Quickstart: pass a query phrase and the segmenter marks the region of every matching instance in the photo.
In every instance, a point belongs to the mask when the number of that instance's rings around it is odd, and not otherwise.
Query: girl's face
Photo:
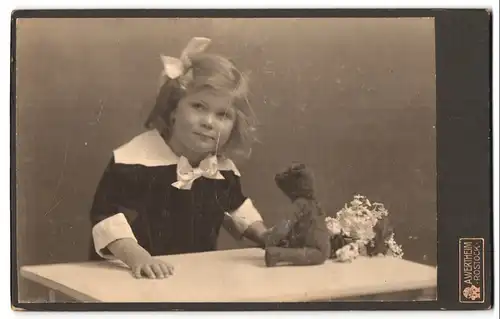
[[[206,89],[189,95],[180,100],[178,106],[172,114],[174,122],[171,136],[172,142],[178,144],[188,152],[192,152],[200,155],[215,152],[223,147],[229,139],[235,122],[236,116],[231,97],[227,95],[219,94],[211,90]]]

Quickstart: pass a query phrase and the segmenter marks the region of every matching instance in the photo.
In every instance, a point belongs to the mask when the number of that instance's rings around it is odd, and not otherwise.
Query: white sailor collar
[[[135,137],[127,143],[119,147],[113,151],[114,159],[115,163],[120,164],[128,164],[132,165],[136,164],[151,167],[175,165],[179,163],[180,159],[165,142],[159,132],[155,129],[145,132]],[[233,171],[237,176],[241,175],[234,163],[230,159],[222,157],[217,157],[217,169],[220,171]]]

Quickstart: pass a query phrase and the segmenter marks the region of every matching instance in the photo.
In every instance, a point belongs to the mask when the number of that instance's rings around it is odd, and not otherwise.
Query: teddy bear
[[[265,262],[267,267],[273,267],[281,264],[288,265],[317,265],[322,264],[330,257],[331,251],[330,237],[325,220],[325,214],[315,194],[313,173],[305,164],[296,162],[275,175],[275,182],[278,187],[291,201],[293,205],[293,210],[290,217],[270,229],[265,240]]]

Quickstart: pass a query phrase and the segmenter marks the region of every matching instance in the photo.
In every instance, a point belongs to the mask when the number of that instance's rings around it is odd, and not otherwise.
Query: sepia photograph
[[[15,249],[18,301],[22,303],[185,303],[356,301],[437,301],[437,245],[438,227],[436,149],[436,37],[434,17],[385,17],[235,18],[199,17],[117,18],[17,18],[15,26],[15,138],[16,156]]]

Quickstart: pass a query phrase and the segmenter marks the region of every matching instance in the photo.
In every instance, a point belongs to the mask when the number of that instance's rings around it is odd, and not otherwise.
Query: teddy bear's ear
[[[297,161],[294,162],[293,161],[289,169],[292,170],[296,171],[298,170],[302,170],[306,168],[305,164]]]

